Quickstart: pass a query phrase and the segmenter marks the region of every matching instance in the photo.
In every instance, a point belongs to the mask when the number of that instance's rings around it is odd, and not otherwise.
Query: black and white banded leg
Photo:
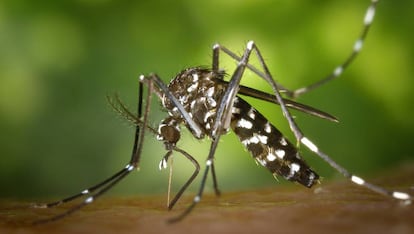
[[[63,213],[52,217],[35,221],[34,224],[39,224],[57,220],[69,215],[74,212],[91,203],[115,185],[126,176],[133,170],[138,167],[141,153],[142,145],[144,138],[145,131],[145,127],[141,128],[137,125],[136,127],[134,144],[131,158],[129,163],[122,169],[107,179],[89,188],[84,190],[79,193],[74,195],[55,202],[44,204],[37,204],[33,206],[36,208],[49,208],[57,206],[62,204],[67,203],[82,197],[86,196],[86,198],[80,203],[74,206]],[[142,88],[141,84],[139,89],[138,110],[138,116],[142,116]],[[146,110],[143,117],[143,124],[147,123],[148,113],[147,115],[147,110],[149,110],[149,106],[147,103],[145,110]],[[151,99],[151,95],[149,92],[147,99]]]
[[[296,98],[317,88],[328,82],[337,78],[342,75],[346,68],[354,61],[361,51],[363,47],[364,42],[373,23],[377,5],[379,2],[379,0],[371,0],[371,3],[367,9],[363,19],[363,27],[360,34],[357,39],[354,43],[353,48],[349,56],[339,65],[335,67],[331,73],[324,78],[318,81],[307,86],[292,90],[289,89],[276,82],[280,92],[290,98]],[[248,63],[247,68],[262,78],[266,79],[265,74],[254,66]],[[229,50],[223,47],[221,50],[237,61],[241,60],[240,56]],[[217,68],[217,65],[213,64],[213,69]]]
[[[346,58],[344,62],[338,66],[327,76],[321,80],[318,81],[305,87],[300,88],[293,91],[288,91],[287,94],[290,97],[295,98],[301,95],[311,91],[328,82],[340,76],[343,72],[355,59],[362,49],[365,40],[368,34],[368,32],[373,22],[375,14],[377,3],[378,5],[379,0],[371,0],[371,3],[366,12],[363,21],[363,27],[358,39],[354,42],[353,49],[350,55]]]
[[[83,197],[87,197],[82,202],[72,207],[63,213],[52,217],[35,221],[33,224],[40,224],[58,220],[65,217],[87,205],[93,202],[124,178],[132,171],[139,168],[139,166],[145,133],[145,129],[147,129],[158,136],[158,138],[163,138],[164,143],[168,151],[162,159],[160,163],[160,169],[164,169],[168,159],[173,152],[178,152],[188,159],[195,166],[195,170],[191,176],[175,196],[169,203],[168,207],[170,210],[179,199],[183,193],[196,177],[199,172],[199,164],[192,156],[185,151],[175,146],[176,141],[178,141],[179,137],[174,131],[157,131],[148,125],[148,117],[150,109],[151,97],[154,90],[152,81],[147,84],[149,90],[145,100],[146,102],[144,113],[142,112],[143,106],[143,83],[140,83],[139,87],[138,106],[138,115],[135,115],[129,111],[115,94],[115,101],[108,97],[108,101],[117,112],[131,122],[136,125],[135,132],[135,137],[131,159],[127,165],[119,171],[107,179],[76,194],[58,201],[44,204],[35,204],[33,208],[50,208],[79,199]]]

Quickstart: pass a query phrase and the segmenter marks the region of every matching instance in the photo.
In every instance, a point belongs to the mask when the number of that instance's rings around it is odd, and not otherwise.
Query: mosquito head
[[[170,150],[174,148],[176,144],[180,139],[181,135],[180,130],[179,123],[175,118],[170,116],[166,118],[159,124],[158,128],[158,132],[157,139],[164,142],[164,143],[166,150]]]

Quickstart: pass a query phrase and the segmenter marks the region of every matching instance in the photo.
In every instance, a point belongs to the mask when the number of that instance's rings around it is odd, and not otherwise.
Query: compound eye
[[[164,141],[164,142],[169,144],[170,145],[174,145],[178,142],[180,138],[180,134],[179,130],[172,126],[165,125],[159,128],[159,133]]]

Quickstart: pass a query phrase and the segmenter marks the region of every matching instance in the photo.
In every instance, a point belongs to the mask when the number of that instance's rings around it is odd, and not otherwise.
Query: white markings
[[[82,191],[81,194],[85,194],[84,195],[89,193],[89,191],[90,190],[86,189]]]
[[[245,146],[246,145],[253,143],[255,144],[259,143],[260,139],[255,136],[252,137],[247,139],[242,142]]]
[[[195,103],[196,105],[196,100],[193,100],[190,105],[191,109],[194,109]]]
[[[132,171],[134,168],[134,166],[129,164],[125,167],[128,171]]]
[[[159,124],[158,128],[158,132],[157,137],[156,135],[157,140],[161,141],[164,140],[164,136],[160,133],[162,133],[161,129],[166,126],[168,125],[165,124]]]
[[[179,97],[178,99],[180,103],[185,104],[187,103],[188,99],[189,96],[187,95],[182,95],[184,96],[179,96]]]
[[[145,78],[145,76],[144,75],[140,75],[139,77],[139,81],[143,81]]]
[[[312,151],[314,152],[318,152],[318,150],[317,146],[308,139],[309,138],[303,137],[300,141],[307,147]]]
[[[255,110],[252,108],[251,107],[248,113],[248,116],[252,119],[254,120],[255,118]]]
[[[297,172],[300,170],[300,165],[299,165],[296,163],[292,163],[290,166],[290,177],[291,177]]]
[[[199,79],[199,77],[197,73],[193,73],[192,75],[193,79],[193,82],[197,82]]]
[[[240,114],[240,109],[233,106],[232,109],[232,113],[235,114]]]
[[[363,41],[360,39],[356,41],[354,45],[354,48],[353,48],[355,52],[359,52],[361,49],[363,45]]]
[[[88,203],[92,203],[94,199],[93,197],[89,197],[83,202]]]
[[[285,138],[283,137],[281,137],[280,140],[280,144],[284,146],[286,146],[288,144]]]
[[[271,133],[271,127],[269,123],[270,122],[267,122],[264,127],[265,132],[270,133]]]
[[[259,137],[258,136],[254,136],[250,138],[249,141],[251,143],[255,143],[256,144],[260,142],[261,141]]]
[[[211,166],[212,164],[212,160],[210,159],[209,158],[206,162],[206,166]]]
[[[247,129],[251,129],[253,126],[253,124],[249,121],[245,119],[241,118],[237,123],[237,127],[245,128]]]
[[[371,24],[373,20],[375,13],[375,8],[374,6],[370,6],[367,11],[364,18],[364,24],[367,25]]]
[[[291,166],[291,171],[296,172],[298,172],[300,169],[300,165],[296,164],[297,163],[292,163]]]
[[[162,170],[167,168],[167,162],[164,157],[160,162],[159,165],[159,170]]]
[[[176,106],[172,108],[172,112],[174,113],[178,113],[178,108]]]
[[[248,50],[252,50],[254,45],[254,41],[249,41],[247,44],[247,48]]]
[[[333,73],[335,77],[340,76],[341,75],[343,71],[343,67],[342,66],[338,66],[334,71]]]
[[[410,199],[410,195],[409,195],[406,193],[400,192],[396,192],[396,191],[392,193],[392,196],[397,199],[406,200]]]
[[[207,112],[204,117],[204,122],[207,122],[208,118],[209,118],[215,114],[215,111],[211,110]]]
[[[315,177],[315,175],[316,174],[313,173],[309,174],[309,178],[308,176],[309,181],[313,181]]]
[[[220,48],[220,45],[217,43],[213,45],[213,49],[217,49]]]
[[[254,144],[258,144],[259,142],[263,144],[267,144],[268,140],[268,137],[266,136],[255,134],[253,136],[242,141],[242,144],[246,146],[249,144],[254,143]]]
[[[266,136],[260,135],[256,135],[256,139],[257,137],[262,144],[267,144],[268,137]]]
[[[272,162],[272,161],[276,160],[276,156],[274,154],[270,153],[266,156],[266,157],[268,161]]]
[[[164,94],[162,99],[161,97],[161,102],[163,107],[164,106],[165,107],[166,106],[166,102],[167,98]]]
[[[285,151],[280,149],[277,149],[276,151],[275,149],[275,153],[278,158],[283,159],[285,155]]]
[[[207,99],[207,101],[211,107],[216,107],[217,103],[216,100],[210,97]]]
[[[351,178],[351,181],[359,185],[362,185],[366,182],[361,178],[353,175]]]
[[[188,91],[189,93],[195,91],[196,90],[198,86],[198,82],[193,83],[191,86],[190,85],[187,89],[187,93]]]
[[[198,196],[195,196],[193,201],[196,203],[200,202],[201,199],[200,196],[196,195]]]
[[[248,144],[249,146],[250,142],[251,144],[250,139],[246,139],[240,142],[245,146],[246,148]]]
[[[212,97],[215,91],[215,89],[213,85],[212,88],[211,86],[208,90],[207,88],[206,94],[208,97]]]

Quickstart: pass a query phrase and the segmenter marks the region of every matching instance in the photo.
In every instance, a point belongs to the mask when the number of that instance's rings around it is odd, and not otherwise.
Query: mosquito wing
[[[284,103],[285,103],[286,107],[300,111],[310,115],[314,116],[331,121],[335,122],[339,122],[337,118],[334,116],[325,112],[304,104],[299,103],[288,99],[283,99]],[[248,96],[262,100],[280,105],[280,104],[274,95],[258,90],[244,86],[240,85],[239,87],[239,91],[238,93],[242,95]],[[223,80],[217,79],[218,81],[225,85],[228,85],[228,82]]]

